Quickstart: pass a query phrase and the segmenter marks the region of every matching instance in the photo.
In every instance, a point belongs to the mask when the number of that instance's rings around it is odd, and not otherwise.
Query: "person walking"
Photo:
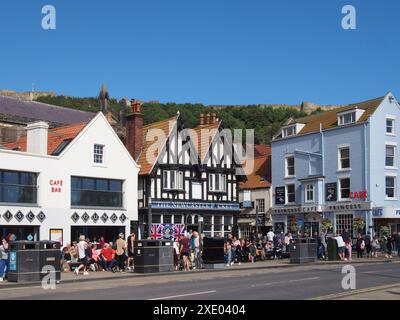
[[[3,282],[7,266],[8,258],[8,242],[6,238],[4,236],[2,239],[2,242],[0,246],[0,282]]]
[[[371,256],[374,257],[378,257],[379,239],[378,241],[377,237],[373,237],[371,243]]]
[[[79,275],[79,271],[82,270],[83,270],[83,275],[88,275],[88,273],[86,269],[87,267],[88,262],[86,254],[87,243],[85,240],[85,236],[83,235],[82,234],[79,238],[79,242],[77,245],[78,261],[80,264],[74,271],[76,275]]]
[[[125,255],[126,247],[126,243],[124,239],[124,235],[121,233],[120,233],[116,242],[116,253],[117,257],[118,267],[120,271],[121,272],[125,270],[125,266],[126,254]]]
[[[395,237],[395,245],[396,243],[397,253],[400,258],[400,232],[398,232],[398,233]]]
[[[387,258],[391,259],[392,257],[392,253],[393,249],[394,241],[393,237],[390,234],[387,238],[386,247],[387,251],[386,258]]]
[[[273,242],[274,240],[275,235],[273,231],[272,230],[271,228],[267,234],[267,241]]]
[[[226,262],[226,266],[229,267],[231,266],[232,256],[232,248],[231,241],[229,240],[227,240],[224,245],[225,256]]]
[[[363,258],[363,254],[365,249],[365,242],[361,235],[362,234],[358,234],[357,240],[356,242],[357,258]]]
[[[136,237],[135,233],[132,232],[128,237],[127,242],[127,253],[128,257],[127,264],[127,270],[133,270],[134,266],[134,243],[136,239]]]
[[[196,231],[192,233],[194,238],[193,241],[195,260],[195,269],[201,269],[202,265],[201,256],[201,239],[199,233]],[[230,239],[229,241],[231,241]]]
[[[365,242],[366,256],[369,257],[371,256],[372,246],[372,237],[370,232],[369,231],[365,237]]]
[[[180,256],[182,257],[183,261],[183,265],[184,271],[189,271],[189,263],[190,245],[190,240],[182,234],[181,237],[179,244],[180,244]]]

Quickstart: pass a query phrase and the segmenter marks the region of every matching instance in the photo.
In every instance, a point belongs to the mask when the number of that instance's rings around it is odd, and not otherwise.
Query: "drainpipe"
[[[368,163],[368,157],[369,153],[367,151],[367,127],[369,123],[369,119],[368,121],[364,123],[364,132],[363,136],[364,140],[363,142],[364,146],[364,182],[365,188],[367,191],[367,196],[366,201],[370,201],[370,190],[369,186],[368,167],[367,169]],[[366,211],[365,219],[366,221],[366,230],[367,234],[370,230],[371,232],[371,236],[374,236],[373,232],[374,233],[372,228],[369,227],[373,225],[372,220],[372,212],[373,211],[370,210]]]
[[[324,134],[322,129],[322,123],[320,123],[321,142],[321,152],[322,170],[322,174],[323,178],[325,176],[325,172],[324,157],[325,156],[324,151]],[[324,194],[324,190],[325,188],[324,183],[325,181],[323,179],[322,190],[320,191],[322,195]],[[325,213],[326,212],[322,211],[322,220],[326,219],[325,218]],[[324,203],[325,205],[324,197],[322,197],[322,203]]]

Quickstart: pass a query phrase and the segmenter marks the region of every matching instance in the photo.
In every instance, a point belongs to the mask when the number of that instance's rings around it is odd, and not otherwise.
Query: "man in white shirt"
[[[338,248],[338,253],[341,261],[345,260],[344,256],[345,252],[345,243],[343,239],[343,237],[338,234],[337,235],[335,238],[337,242]]]
[[[86,271],[86,267],[88,263],[85,250],[86,250],[87,246],[87,244],[85,240],[85,236],[83,235],[81,235],[79,239],[80,240],[78,244],[77,243],[78,253],[78,262],[81,263],[78,268],[76,268],[74,272],[78,275],[80,270],[83,269],[84,273],[82,274],[87,275],[88,275],[88,272]]]
[[[271,228],[270,230],[267,234],[267,237],[268,241],[273,242],[273,240],[275,235],[273,231],[272,230]]]

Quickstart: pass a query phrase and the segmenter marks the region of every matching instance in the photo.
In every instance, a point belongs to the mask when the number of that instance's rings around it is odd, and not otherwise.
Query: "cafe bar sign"
[[[275,214],[288,214],[303,213],[318,212],[322,212],[322,207],[319,205],[315,205],[317,206],[293,206],[282,208],[276,208],[272,209],[272,213]]]

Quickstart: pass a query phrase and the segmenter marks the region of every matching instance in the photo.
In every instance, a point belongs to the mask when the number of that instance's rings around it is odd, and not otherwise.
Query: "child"
[[[349,256],[344,259],[346,260],[348,258],[349,261],[352,261],[352,245],[351,241],[346,242],[346,246],[345,244],[347,251],[348,255]]]

